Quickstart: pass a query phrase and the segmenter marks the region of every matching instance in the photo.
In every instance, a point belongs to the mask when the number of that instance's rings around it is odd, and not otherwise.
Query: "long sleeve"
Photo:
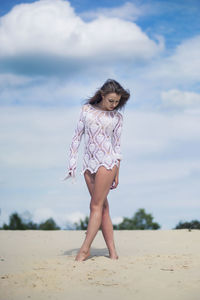
[[[113,134],[112,139],[113,149],[117,159],[120,160],[122,160],[121,145],[121,137],[123,122],[123,117],[121,113],[118,113],[118,119],[116,124],[113,130]]]
[[[69,160],[67,173],[68,175],[63,179],[65,180],[69,178],[69,177],[73,177],[75,179],[77,165],[78,157],[78,151],[85,128],[84,117],[84,109],[82,106],[81,112],[79,116],[78,122],[73,136],[69,151]]]

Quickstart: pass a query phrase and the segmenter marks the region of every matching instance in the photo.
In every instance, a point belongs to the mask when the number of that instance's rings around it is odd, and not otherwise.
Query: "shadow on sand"
[[[87,260],[93,257],[104,256],[104,257],[109,258],[109,253],[107,248],[100,249],[94,248],[91,247],[90,249],[90,253],[91,255],[85,260]],[[75,256],[78,252],[80,248],[74,248],[76,249],[71,249],[63,252],[63,255],[71,256]]]

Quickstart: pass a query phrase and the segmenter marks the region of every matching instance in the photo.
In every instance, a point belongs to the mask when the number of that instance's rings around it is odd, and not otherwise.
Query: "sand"
[[[101,231],[99,231],[91,247],[91,256],[86,261],[78,262],[74,259],[85,237],[85,231],[68,231],[64,230],[56,231],[1,231],[0,232],[0,300],[47,299],[71,300],[76,299],[105,299],[158,300],[200,300],[200,230],[169,230],[147,231],[114,231],[115,241],[119,259],[114,261],[110,259]]]

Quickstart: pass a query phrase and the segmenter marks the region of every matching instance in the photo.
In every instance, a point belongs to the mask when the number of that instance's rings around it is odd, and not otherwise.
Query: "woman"
[[[75,178],[78,155],[78,150],[83,133],[85,138],[85,148],[83,162],[83,169],[81,174],[83,174],[91,197],[90,208],[90,216],[86,236],[84,241],[75,259],[77,261],[82,261],[90,256],[90,249],[92,242],[101,226],[102,233],[109,251],[109,257],[112,259],[119,259],[115,247],[113,235],[113,228],[109,212],[109,206],[107,196],[110,189],[115,189],[119,182],[119,168],[122,157],[120,147],[120,142],[123,119],[122,114],[118,112],[126,103],[130,96],[129,91],[125,90],[117,81],[109,79],[103,85],[82,107],[79,120],[72,141],[70,148],[70,154],[68,172],[68,176],[64,178]]]

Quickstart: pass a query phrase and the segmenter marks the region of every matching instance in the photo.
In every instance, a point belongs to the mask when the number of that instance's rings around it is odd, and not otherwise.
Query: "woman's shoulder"
[[[118,118],[123,120],[123,114],[117,110],[116,109],[116,114]]]
[[[83,111],[87,111],[89,107],[89,103],[86,103],[82,105],[82,109]]]

